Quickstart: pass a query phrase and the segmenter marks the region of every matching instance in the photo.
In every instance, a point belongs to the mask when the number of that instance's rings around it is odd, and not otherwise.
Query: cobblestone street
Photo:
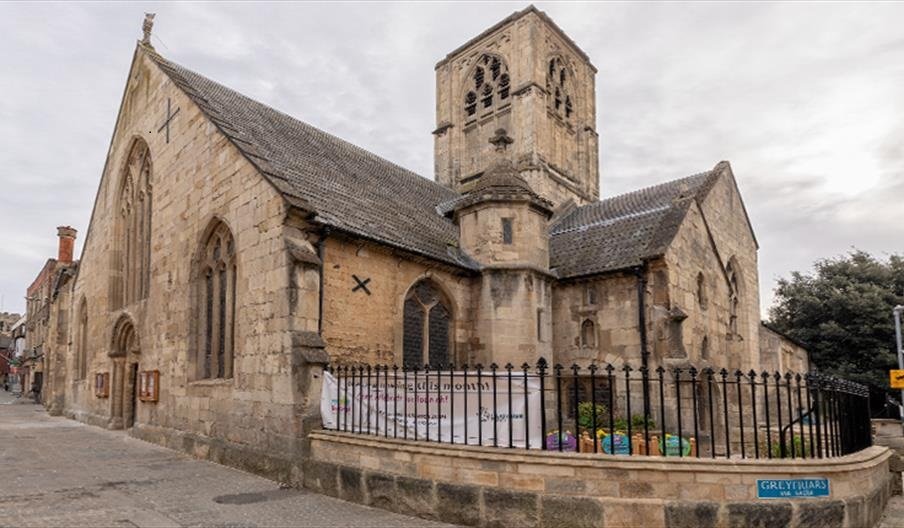
[[[123,433],[92,427],[64,418],[48,416],[40,405],[16,402],[10,394],[0,390],[0,454],[2,458],[2,490],[0,494],[0,526],[110,526],[133,527],[210,526],[233,528],[275,526],[322,527],[387,527],[446,526],[353,504],[302,490],[281,490],[275,482],[219,465],[194,459],[173,451],[135,439]]]

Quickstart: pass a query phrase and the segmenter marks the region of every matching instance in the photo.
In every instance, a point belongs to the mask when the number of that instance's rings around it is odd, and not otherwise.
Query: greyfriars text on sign
[[[793,479],[757,479],[757,499],[763,499],[794,498],[804,498],[827,497],[830,495],[830,484],[827,478],[819,477],[815,478]]]

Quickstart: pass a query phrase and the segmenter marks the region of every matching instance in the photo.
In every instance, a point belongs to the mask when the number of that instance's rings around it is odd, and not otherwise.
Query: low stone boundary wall
[[[873,446],[855,454],[832,459],[735,460],[618,456],[445,445],[379,438],[328,431],[311,433],[310,457],[303,464],[304,486],[318,492],[400,513],[469,526],[504,527],[698,527],[871,527],[878,523],[889,495],[889,449]],[[830,497],[816,499],[757,499],[756,484],[757,479],[783,479],[824,477],[830,480]]]

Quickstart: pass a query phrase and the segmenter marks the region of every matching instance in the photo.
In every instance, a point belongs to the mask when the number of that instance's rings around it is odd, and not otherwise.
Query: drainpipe
[[[325,258],[325,243],[330,231],[328,227],[324,227],[320,238],[317,244],[317,255],[321,263],[321,267],[319,277],[319,297],[318,302],[319,306],[318,321],[318,332],[322,338],[323,318],[324,294],[324,276],[326,267]]]
[[[647,376],[643,376],[643,403],[645,419],[649,419],[650,415],[649,394],[649,373],[648,369],[649,359],[646,318],[646,302],[645,295],[647,283],[647,265],[645,261],[641,266],[634,267],[634,271],[636,279],[638,312],[638,327],[640,340],[641,354],[641,367],[647,371]],[[631,416],[626,418],[631,421]]]

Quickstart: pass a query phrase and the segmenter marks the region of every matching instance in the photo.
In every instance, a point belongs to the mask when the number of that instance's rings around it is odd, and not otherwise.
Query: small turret
[[[525,267],[548,272],[549,262],[548,237],[548,221],[552,214],[552,203],[537,195],[520,175],[507,155],[507,147],[513,142],[504,129],[498,129],[489,142],[496,148],[496,158],[470,191],[456,203],[450,212],[459,226],[461,249],[484,266]]]

